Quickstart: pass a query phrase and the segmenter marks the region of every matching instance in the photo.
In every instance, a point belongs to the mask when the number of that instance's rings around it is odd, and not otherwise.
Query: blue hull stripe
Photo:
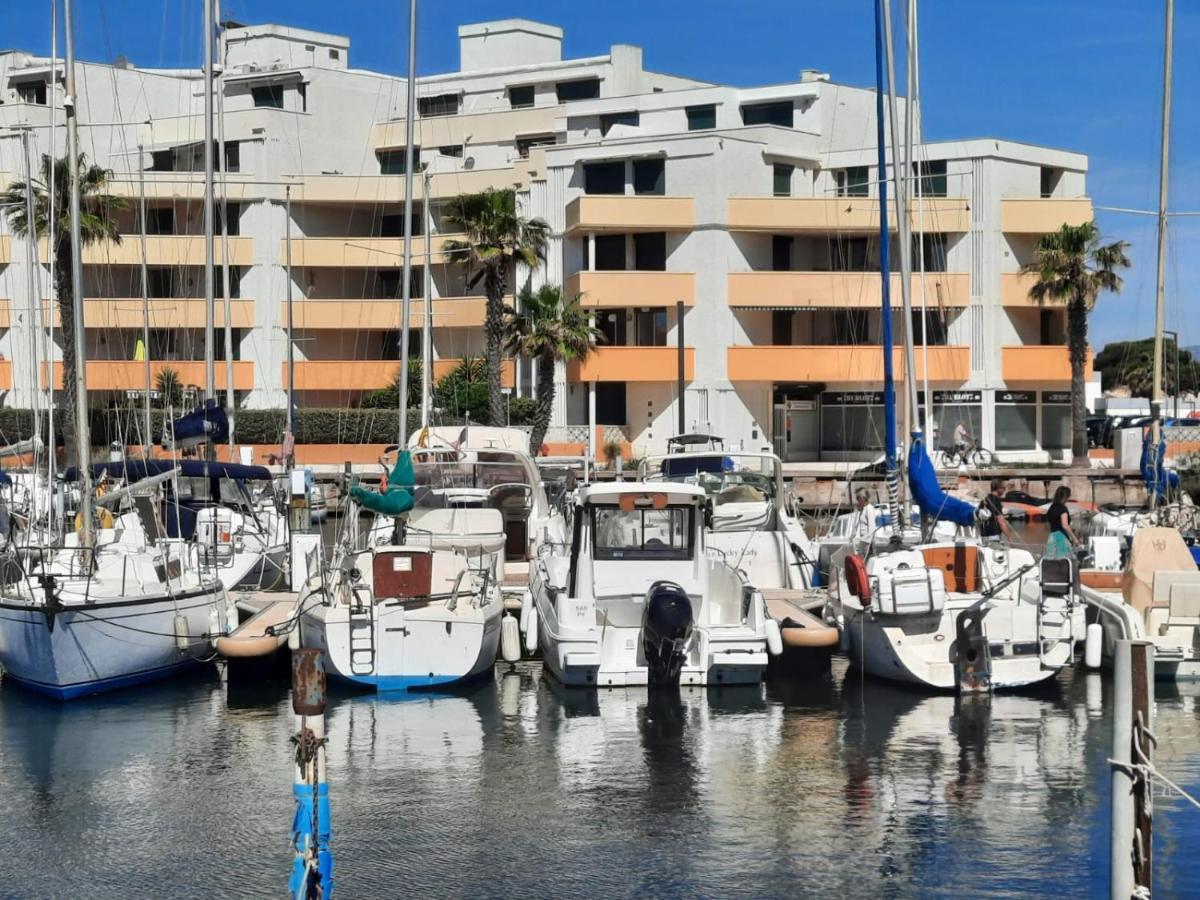
[[[24,679],[5,671],[3,680],[39,694],[61,700],[69,700],[89,695],[123,688],[160,679],[194,667],[200,664],[199,660],[189,659],[169,666],[95,681],[77,683],[69,685],[58,685]]]
[[[447,675],[441,676],[436,675],[360,676],[346,675],[339,673],[331,673],[337,678],[347,683],[364,687],[369,687],[381,692],[416,690],[418,689],[445,686],[460,681],[467,680],[462,676]]]

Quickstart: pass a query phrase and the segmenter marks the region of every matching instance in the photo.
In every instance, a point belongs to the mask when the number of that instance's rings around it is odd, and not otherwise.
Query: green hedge
[[[398,435],[399,413],[396,409],[306,408],[296,412],[296,439],[298,443],[394,443]],[[94,447],[103,447],[115,441],[137,443],[143,412],[134,406],[111,409],[93,409],[91,417],[91,442]],[[235,439],[240,444],[273,444],[280,442],[286,421],[285,410],[242,409],[235,413]],[[33,432],[33,412],[27,409],[0,408],[0,443],[11,443],[29,438]],[[510,410],[512,425],[530,425],[537,401],[526,398],[512,398]],[[152,425],[157,440],[165,418],[163,410],[153,410]],[[441,415],[436,420],[437,425],[463,425],[465,418]],[[419,410],[409,412],[409,433],[419,428]],[[43,441],[48,440],[48,427],[43,415],[41,431]],[[58,443],[63,442],[59,432]]]

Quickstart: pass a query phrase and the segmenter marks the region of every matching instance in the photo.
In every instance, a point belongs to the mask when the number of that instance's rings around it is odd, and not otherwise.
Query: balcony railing
[[[802,309],[847,308],[878,309],[882,302],[882,287],[880,274],[876,272],[844,272],[756,271],[729,273],[728,278],[728,302],[731,307],[740,308]],[[927,307],[967,307],[970,303],[970,274],[938,272],[912,276],[911,287],[914,307],[919,307],[923,280]],[[901,276],[894,274],[890,280],[891,303],[899,309],[901,295]]]
[[[349,391],[360,391],[387,387],[392,384],[400,368],[400,360],[306,360],[295,362],[296,390]],[[434,381],[440,380],[452,371],[462,361],[457,358],[435,360],[433,365]],[[512,387],[515,382],[515,364],[511,359],[502,362],[502,385]],[[282,366],[282,382],[287,387],[287,363]]]
[[[1002,376],[1006,383],[1057,382],[1066,382],[1071,380],[1071,368],[1068,348],[1060,345],[1019,345],[1002,347]],[[1089,348],[1085,366],[1085,379],[1093,375],[1093,353]]]
[[[139,329],[143,328],[143,307],[141,298],[88,298],[84,305],[85,324],[87,328]],[[204,328],[206,321],[205,300],[198,298],[153,298],[148,301],[150,327],[156,329],[184,328],[189,329]],[[239,298],[230,302],[232,327],[241,329],[252,328],[254,324],[254,301],[249,299]],[[52,316],[55,327],[62,327],[58,304],[46,299],[43,303],[43,322],[49,322]],[[216,327],[224,328],[224,301],[217,297],[214,310]]]
[[[88,390],[145,390],[145,370],[143,362],[128,360],[88,360],[86,375]],[[186,360],[162,360],[151,362],[152,386],[156,383],[159,374],[165,369],[170,369],[178,375],[181,386],[204,386],[206,379],[206,365],[204,361]],[[233,365],[234,371],[234,389],[239,390],[249,390],[254,388],[254,361],[235,361]],[[218,360],[214,366],[215,389],[224,390],[226,386],[226,363]],[[63,364],[56,361],[53,365],[56,388],[62,388]],[[46,386],[47,365],[43,363],[42,384]]]
[[[877,232],[879,227],[879,203],[877,199],[866,197],[736,197],[728,199],[727,222],[729,230],[777,233],[819,232]],[[970,229],[971,215],[967,200],[962,198],[925,198],[919,204],[915,200],[910,202],[912,228],[929,232],[963,233]],[[889,209],[889,226],[893,231],[898,227],[894,201]]]
[[[1094,216],[1092,201],[1088,198],[1059,199],[1053,198],[1013,198],[1001,200],[1001,227],[1005,233],[1028,234],[1042,234],[1056,231],[1064,224],[1079,225],[1092,220]]]
[[[292,266],[359,268],[399,268],[403,261],[404,241],[402,237],[309,237],[292,240]],[[460,239],[463,235],[439,234],[432,237],[431,262],[438,263],[450,261],[442,248],[447,239]],[[422,264],[425,258],[425,237],[412,237],[411,250],[414,264]],[[281,241],[280,259],[286,259],[286,241]]]
[[[678,376],[678,348],[671,346],[604,346],[596,349],[581,362],[572,362],[568,368],[568,380],[574,382],[675,382]],[[685,348],[685,380],[690,381],[694,379],[695,361],[694,348]]]
[[[294,329],[323,330],[398,330],[402,323],[402,303],[396,299],[334,299],[293,301]],[[486,300],[483,296],[439,298],[432,301],[432,327],[480,327],[484,323]],[[413,298],[410,308],[410,329],[424,326],[424,302],[419,298]],[[511,306],[512,299],[509,295],[504,302]],[[286,323],[286,308],[281,314]]]
[[[726,351],[729,381],[773,382],[878,383],[883,379],[883,354],[880,345],[791,345],[787,346],[733,346]],[[932,346],[928,348],[930,382],[960,384],[970,376],[970,350],[964,346]],[[903,351],[895,348],[893,359],[896,377],[904,378]],[[918,377],[924,379],[925,348],[918,347],[916,354]]]
[[[694,273],[655,271],[585,271],[569,276],[564,285],[567,296],[583,293],[582,305],[587,308],[634,307],[670,307],[681,301],[690,308],[695,303],[695,277]]]
[[[566,228],[568,232],[608,232],[689,231],[693,228],[695,219],[693,198],[687,197],[629,195],[584,195],[570,202],[566,210]]]

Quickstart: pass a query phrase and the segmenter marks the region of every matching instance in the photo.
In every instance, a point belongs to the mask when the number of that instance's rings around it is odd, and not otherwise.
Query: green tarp
[[[412,489],[415,483],[415,477],[410,451],[404,450],[399,453],[396,464],[388,476],[386,487],[381,490],[376,490],[357,485],[351,487],[351,497],[364,508],[380,514],[396,516],[411,510],[414,504]]]

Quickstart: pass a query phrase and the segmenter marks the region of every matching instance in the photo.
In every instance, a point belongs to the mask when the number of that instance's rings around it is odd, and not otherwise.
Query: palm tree
[[[38,179],[12,181],[0,199],[12,233],[25,238],[31,231],[27,213],[27,191],[34,192],[34,220],[32,232],[41,239],[52,233],[55,253],[54,280],[62,331],[63,386],[73,385],[77,364],[74,342],[74,305],[69,203],[69,161],[67,157],[54,160],[43,154]],[[80,154],[78,161],[80,200],[80,229],[81,247],[103,241],[120,242],[120,234],[113,214],[128,207],[125,199],[106,193],[111,171],[95,165],[89,165],[85,154]],[[72,457],[77,435],[75,403],[69,402],[58,406],[68,458]],[[50,209],[49,186],[52,164],[57,188],[54,200],[54,210]]]
[[[1088,453],[1084,377],[1088,347],[1087,319],[1101,291],[1120,292],[1124,283],[1116,270],[1129,268],[1131,264],[1127,254],[1129,244],[1123,240],[1102,245],[1099,228],[1094,221],[1075,226],[1064,224],[1058,231],[1042,235],[1036,244],[1033,261],[1022,270],[1038,276],[1028,295],[1040,305],[1051,303],[1067,306],[1067,337],[1072,377],[1072,447],[1074,464],[1086,464]]]
[[[473,287],[482,280],[486,299],[485,323],[489,418],[492,425],[501,425],[505,420],[505,409],[501,388],[501,348],[504,336],[504,297],[517,262],[534,269],[544,258],[550,227],[540,218],[526,220],[517,212],[515,190],[490,188],[480,193],[460,195],[452,200],[444,221],[464,234],[464,239],[446,240],[443,252],[465,259],[473,273],[468,279],[468,287]]]
[[[160,395],[160,405],[165,408],[179,410],[182,405],[183,397],[183,383],[177,370],[169,367],[164,367],[158,373],[155,379],[155,389]]]
[[[536,291],[524,290],[520,296],[520,311],[509,309],[505,327],[505,349],[510,353],[535,360],[537,367],[537,404],[530,441],[530,453],[536,455],[541,446],[550,422],[555,392],[555,366],[558,361],[568,362],[585,358],[594,348],[602,333],[591,324],[588,313],[581,306],[582,294],[567,299],[559,286],[545,285]]]

